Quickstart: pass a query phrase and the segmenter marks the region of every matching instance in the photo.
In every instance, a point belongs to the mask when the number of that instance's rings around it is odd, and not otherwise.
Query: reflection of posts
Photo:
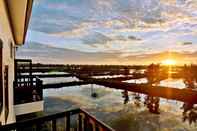
[[[155,64],[152,64],[148,66],[146,72],[146,76],[149,84],[152,86],[153,83],[159,82],[161,78],[160,77],[160,65],[158,64],[159,65]]]
[[[193,104],[189,103],[184,103],[182,109],[184,110],[183,113],[183,121],[185,122],[187,119],[189,122],[189,124],[196,123],[197,119],[197,110],[194,106]]]
[[[125,90],[122,92],[123,96],[122,96],[124,99],[124,104],[127,104],[129,101],[128,91],[126,90]]]
[[[185,113],[193,108],[193,104],[189,103],[184,103],[182,109],[184,109],[184,112],[182,113]]]
[[[138,107],[140,107],[141,98],[139,94],[137,93],[135,93],[134,96],[134,101],[135,99],[134,104]]]
[[[159,97],[155,97],[147,96],[144,103],[147,107],[149,110],[149,112],[157,114],[159,114],[159,104],[160,100]]]
[[[34,101],[38,101],[41,100],[40,96],[39,95],[35,89],[32,91],[32,96],[33,96],[32,100]]]
[[[161,78],[160,69],[160,65],[158,65],[152,64],[148,66],[146,73],[147,78],[148,82],[148,83],[151,87],[154,83],[156,83],[160,82]],[[157,97],[147,96],[145,99],[144,105],[145,104],[149,110],[149,112],[157,114],[159,114],[159,101],[160,101],[159,97]]]
[[[183,74],[185,75],[183,75],[185,86],[186,84],[186,88],[191,89],[197,88],[195,86],[196,76],[194,75],[196,75],[194,71],[195,71],[195,67],[193,65],[189,66],[187,66],[185,65],[183,69]]]

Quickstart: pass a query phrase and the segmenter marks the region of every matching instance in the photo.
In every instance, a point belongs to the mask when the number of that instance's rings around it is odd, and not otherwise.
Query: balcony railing
[[[32,62],[31,60],[17,59],[15,61],[15,73],[14,90],[14,103],[15,105],[18,104],[31,103],[29,102],[41,101],[43,98],[42,85],[42,81],[36,77],[32,75]],[[25,69],[26,71],[26,73],[24,75],[23,72]]]
[[[39,101],[43,100],[43,91],[42,87],[43,89],[42,81],[39,79],[33,76],[29,76],[28,78],[27,75],[24,79],[22,76],[19,80],[18,78],[17,81],[14,81],[14,104],[20,104],[32,102]]]
[[[76,109],[68,111],[58,113],[51,115],[39,117],[28,120],[18,122],[0,127],[0,131],[9,131],[13,130],[20,131],[27,131],[25,130],[32,131],[64,131],[89,131],[114,131],[113,129],[102,122],[98,120],[94,117],[85,111],[81,109]]]

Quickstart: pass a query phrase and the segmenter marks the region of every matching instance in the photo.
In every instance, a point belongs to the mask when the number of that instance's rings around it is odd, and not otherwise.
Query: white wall
[[[12,43],[14,44],[13,36],[12,35],[10,25],[8,19],[4,2],[4,0],[0,0],[0,38],[3,42],[3,73],[4,71],[4,66],[7,65],[9,66],[9,83],[8,81],[9,87],[9,114],[8,118],[7,123],[10,123],[15,121],[15,117],[13,101],[13,90],[14,72],[14,55],[11,59],[10,52],[10,43]],[[0,116],[0,121],[3,123],[1,124],[5,124],[5,114],[4,108]],[[5,105],[2,107],[5,108]],[[5,98],[5,94],[4,92],[4,96]],[[13,55],[15,51],[14,50]],[[4,91],[5,93],[5,90]]]
[[[19,104],[14,106],[15,110],[16,116],[19,115],[28,114],[29,113],[33,113],[41,111],[43,111],[44,107],[44,101],[39,101],[35,102],[22,104]]]

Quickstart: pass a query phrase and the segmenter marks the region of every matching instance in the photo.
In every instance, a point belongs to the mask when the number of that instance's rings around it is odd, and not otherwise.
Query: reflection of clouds
[[[45,89],[44,92],[45,105],[45,110],[55,111],[59,110],[61,111],[66,108],[73,107],[81,107],[87,110],[92,113],[98,118],[106,122],[111,126],[117,130],[122,130],[126,131],[135,130],[149,130],[147,131],[158,130],[164,131],[169,130],[196,130],[196,126],[190,126],[189,127],[187,123],[183,123],[181,119],[182,115],[182,111],[180,109],[181,104],[174,101],[161,99],[160,106],[161,114],[157,115],[149,113],[144,107],[136,108],[132,101],[128,104],[123,106],[121,95],[121,90],[116,90],[105,88],[100,87],[94,84],[96,92],[98,90],[98,94],[103,96],[93,99],[90,97],[91,91],[90,85],[86,85],[78,87],[68,87],[57,89]]]

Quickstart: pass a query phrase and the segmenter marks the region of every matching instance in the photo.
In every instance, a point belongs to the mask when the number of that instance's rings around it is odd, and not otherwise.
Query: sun
[[[176,63],[176,61],[172,59],[165,59],[167,60],[163,60],[162,63],[164,65],[170,65],[168,66],[172,65],[175,65]]]

